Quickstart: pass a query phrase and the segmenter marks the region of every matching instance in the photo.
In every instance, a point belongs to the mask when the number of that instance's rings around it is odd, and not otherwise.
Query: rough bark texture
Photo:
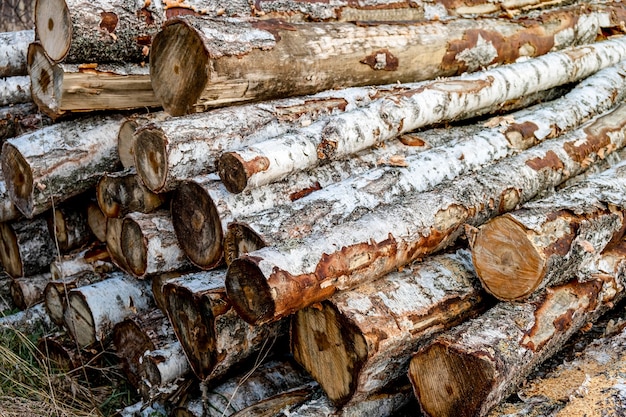
[[[144,278],[154,274],[180,270],[182,271],[190,269],[191,265],[180,248],[173,228],[170,214],[166,209],[146,214],[134,212],[127,215],[123,221],[121,233],[121,249],[130,273],[139,278]]]
[[[158,122],[165,120],[170,116],[164,112],[154,112],[148,113],[136,114],[128,117],[123,123],[118,134],[118,152],[122,165],[125,169],[130,168],[135,166],[134,148],[137,136],[135,134],[139,128],[149,123]]]
[[[116,170],[119,165],[119,159],[117,153],[117,134],[122,118],[116,115],[109,115],[82,119],[55,124],[26,135],[7,140],[3,145],[2,158],[2,168],[11,200],[26,217],[30,218],[52,207],[53,203],[57,204],[92,188],[104,173]]]
[[[155,398],[163,391],[167,391],[176,386],[178,381],[191,373],[191,368],[180,343],[176,338],[168,321],[167,335],[172,339],[165,343],[158,345],[155,349],[145,352],[141,361],[141,366],[142,372],[145,376],[142,391],[144,392],[143,396],[149,398]]]
[[[400,134],[434,123],[466,117],[476,110],[494,108],[499,103],[536,91],[579,80],[626,58],[626,38],[618,38],[608,41],[548,54],[540,57],[462,77],[428,82],[420,88],[381,99],[360,109],[323,120],[297,132],[276,137],[237,151],[225,153],[220,159],[220,176],[229,190],[237,192],[249,187],[255,187],[284,178],[295,171],[309,169],[324,161],[341,158],[365,148],[393,138]]]
[[[22,216],[16,206],[14,205],[9,196],[4,176],[0,169],[0,222],[6,222],[13,221],[18,219]]]
[[[224,287],[224,269],[190,274],[167,282],[163,288],[168,315],[193,371],[201,380],[217,378],[224,375],[232,366],[259,352],[267,352],[277,339],[286,332],[286,322],[282,321],[265,326],[250,326],[241,319],[232,308]]]
[[[120,218],[132,212],[149,213],[155,211],[169,201],[169,195],[165,194],[156,194],[148,189],[141,180],[133,167],[125,170],[111,173],[105,173],[100,179],[96,187],[97,200],[100,208],[107,217],[115,217]]]
[[[56,253],[55,245],[49,233],[45,217],[40,216],[34,219],[8,223],[0,223],[0,259],[7,274],[14,278],[36,275],[42,272],[48,268]]]
[[[67,253],[73,250],[83,247],[89,243],[94,239],[88,224],[86,205],[87,203],[84,196],[79,196],[54,208],[47,217],[47,221],[50,235],[52,236],[58,249],[62,253]]]
[[[305,308],[296,313],[291,326],[291,349],[295,358],[318,382],[335,405],[355,404],[392,383],[405,373],[412,354],[435,334],[456,325],[481,312],[485,307],[484,295],[474,271],[469,251],[461,250],[456,253],[434,257],[421,264],[415,264],[368,284],[362,285],[350,291],[341,292],[316,307]]]
[[[34,130],[39,129],[52,123],[51,119],[38,112],[35,103],[23,103],[0,108],[0,143],[9,138],[21,135]]]
[[[42,331],[46,332],[50,332],[55,326],[50,320],[45,310],[44,306],[40,303],[33,306],[25,310],[6,316],[0,318],[0,329],[5,330],[13,330],[18,329],[25,334],[31,334],[38,333]]]
[[[591,274],[584,282],[574,280],[535,295],[527,303],[500,303],[483,315],[464,324],[438,337],[430,344],[415,354],[411,361],[409,375],[416,395],[425,414],[435,416],[482,416],[509,394],[522,382],[535,366],[557,351],[564,342],[585,324],[596,319],[623,298],[625,279],[623,254],[625,245],[623,241],[615,250],[606,254],[606,259],[600,257],[581,274]]]
[[[50,281],[51,276],[49,272],[37,275],[21,278],[13,278],[11,285],[11,293],[13,301],[19,309],[24,310],[35,305],[43,301],[43,295],[45,287]]]
[[[128,63],[124,64],[88,63],[79,65],[61,64],[54,64],[48,59],[40,43],[33,43],[29,46],[28,61],[32,99],[45,114],[54,119],[72,112],[85,112],[107,110],[122,110],[151,108],[161,106],[152,90],[148,66]]]
[[[14,76],[12,77],[0,78],[0,106],[5,106],[31,102],[31,88],[30,78],[27,76]]]
[[[425,256],[452,244],[461,233],[465,223],[476,226],[531,199],[543,190],[548,189],[583,171],[594,161],[624,146],[626,137],[626,105],[622,104],[615,110],[594,119],[581,128],[553,140],[547,141],[517,155],[490,166],[475,174],[458,179],[432,192],[407,194],[401,204],[383,206],[355,220],[338,225],[322,234],[286,241],[274,247],[267,247],[243,256],[231,263],[228,270],[226,284],[231,301],[243,318],[251,323],[261,323],[277,319],[331,296],[335,291],[350,288],[365,281],[372,280],[414,260]]]
[[[0,33],[0,77],[4,77],[23,76],[27,75],[27,53],[28,45],[35,40],[35,35],[33,30],[22,30],[24,31],[4,32]]]
[[[133,314],[146,311],[153,305],[149,284],[122,273],[113,273],[109,278],[91,285],[73,289],[68,294],[69,301],[65,316],[65,323],[70,333],[80,347],[86,347],[98,342],[106,343],[112,335],[113,327],[117,324]]]
[[[151,52],[151,76],[155,93],[168,113],[178,116],[191,111],[197,102],[215,106],[222,104],[308,94],[333,88],[401,82],[412,82],[477,70],[489,65],[514,62],[519,56],[536,56],[574,44],[594,41],[602,16],[604,25],[610,24],[607,14],[578,7],[540,14],[529,20],[475,18],[440,21],[404,22],[400,24],[375,22],[359,23],[321,23],[291,24],[279,21],[247,21],[186,16],[168,21],[154,39]]]
[[[626,181],[626,161],[614,167],[546,197],[526,204],[520,209],[491,220],[472,233],[472,251],[474,264],[483,286],[486,290],[501,300],[523,300],[537,290],[563,282],[576,273],[581,263],[603,251],[606,246],[621,239],[626,229]]]

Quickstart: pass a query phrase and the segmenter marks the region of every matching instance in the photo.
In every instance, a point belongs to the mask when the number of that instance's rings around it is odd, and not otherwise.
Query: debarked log
[[[412,82],[478,70],[489,65],[514,62],[520,56],[537,56],[575,44],[593,42],[601,25],[610,24],[610,12],[594,11],[590,8],[574,7],[541,13],[530,20],[483,18],[403,22],[315,23],[287,23],[282,21],[219,19],[196,16],[187,16],[168,20],[154,39],[151,51],[151,77],[155,93],[166,111],[175,116],[191,112],[197,102],[214,106],[245,101],[257,101],[288,96],[304,95],[335,88],[403,82]]]
[[[463,118],[498,107],[499,103],[534,92],[583,79],[605,67],[613,65],[626,58],[626,38],[617,38],[608,41],[571,48],[564,51],[554,52],[532,59],[464,76],[428,82],[420,88],[378,100],[367,106],[323,120],[297,132],[279,136],[233,152],[225,152],[219,160],[219,173],[227,188],[233,192],[239,192],[248,187],[255,187],[281,179],[299,170],[306,170],[328,160],[343,158],[360,150],[391,139],[401,134],[430,124]]]
[[[37,107],[33,102],[25,103],[7,106],[0,109],[0,143],[9,138],[18,136],[34,130],[39,129],[52,123],[51,119],[38,112]]]
[[[48,272],[37,275],[12,279],[11,284],[11,295],[14,303],[19,309],[24,310],[37,304],[42,302],[44,298],[44,290],[46,286],[50,281],[52,275]]]
[[[40,110],[53,119],[72,112],[87,112],[107,110],[127,110],[160,107],[160,103],[156,98],[152,89],[148,67],[130,63],[120,64],[92,63],[88,62],[84,64],[54,64],[49,60],[40,44],[35,42],[29,46],[28,55],[28,61],[32,99],[38,106]]]
[[[191,265],[185,256],[178,243],[173,227],[169,210],[161,210],[148,214],[133,212],[124,217],[120,234],[121,244],[121,250],[127,266],[127,271],[138,278],[144,278],[154,274],[175,271],[182,271],[191,269]]]
[[[97,342],[105,344],[112,336],[112,332],[115,325],[133,314],[146,311],[153,306],[149,283],[144,281],[138,280],[124,273],[112,273],[107,279],[93,284],[73,289],[67,295],[69,301],[65,314],[65,324],[73,338],[81,348],[90,346]]]
[[[98,204],[105,216],[110,217],[116,217],[120,218],[132,212],[150,213],[155,211],[169,201],[169,195],[164,193],[157,194],[148,189],[136,172],[134,168],[129,168],[125,170],[111,173],[106,173],[101,177],[96,186],[96,193]]]
[[[419,137],[427,143],[436,143],[438,137],[445,145],[401,158],[397,155],[396,166],[383,165],[362,173],[356,172],[345,180],[332,184],[289,204],[274,209],[270,212],[258,212],[248,216],[238,213],[236,222],[229,224],[224,240],[226,262],[240,256],[244,250],[250,251],[291,238],[301,238],[317,231],[331,228],[335,225],[355,219],[380,205],[392,202],[408,193],[431,190],[442,182],[480,169],[486,165],[576,128],[593,116],[607,111],[626,96],[626,60],[617,65],[600,71],[584,80],[563,97],[476,124],[434,129],[420,132]],[[330,164],[325,164],[316,169],[322,169]]]
[[[620,245],[607,253],[607,259],[600,257],[580,274],[591,275],[582,282],[576,279],[536,294],[525,303],[501,302],[484,314],[463,324],[439,336],[431,343],[416,353],[410,363],[409,376],[424,414],[431,416],[482,416],[514,390],[528,375],[534,367],[556,352],[572,335],[588,322],[592,322],[625,296],[624,250],[626,246],[623,240]]]
[[[0,78],[4,77],[23,76],[27,75],[27,69],[26,60],[28,45],[35,40],[35,35],[33,29],[27,30],[0,33]]]
[[[549,189],[584,170],[594,161],[624,146],[626,138],[626,104],[622,104],[616,109],[592,120],[579,129],[538,145],[517,155],[485,168],[477,173],[460,178],[433,191],[406,195],[401,203],[380,207],[354,221],[340,224],[322,234],[312,235],[303,239],[291,239],[273,247],[262,248],[241,257],[231,263],[228,270],[226,282],[229,298],[240,315],[249,323],[263,323],[285,316],[314,303],[328,298],[338,290],[351,288],[366,281],[375,279],[414,260],[425,256],[452,244],[461,235],[464,224],[476,226],[533,198],[542,190]]]
[[[470,232],[473,261],[483,287],[491,294],[502,300],[522,300],[541,288],[558,284],[572,276],[586,259],[596,256],[613,242],[621,240],[626,228],[626,166],[625,161],[607,170],[544,198],[527,203],[522,208],[495,218]]]
[[[33,219],[10,222],[0,223],[0,259],[7,274],[14,278],[36,275],[47,269],[54,258],[56,251],[54,243],[49,233],[46,218],[42,215]]]
[[[30,78],[25,75],[23,76],[17,76],[2,78],[0,76],[0,106],[4,106],[25,103],[32,101],[31,96],[31,85]]]
[[[411,355],[438,333],[464,321],[482,312],[488,304],[471,263],[471,253],[467,250],[460,250],[455,253],[436,256],[388,275],[380,279],[337,294],[319,305],[303,309],[296,313],[291,324],[291,348],[295,358],[318,382],[335,405],[355,404],[367,398],[370,394],[381,390],[406,373]]]
[[[19,137],[7,140],[3,145],[2,158],[2,167],[10,198],[17,207],[26,217],[31,218],[59,203],[84,192],[95,186],[100,177],[106,172],[115,171],[119,165],[119,158],[117,154],[117,133],[123,118],[118,115],[108,115],[58,123]]]
[[[286,320],[264,326],[251,326],[240,318],[231,306],[224,285],[225,273],[223,269],[189,274],[166,282],[163,288],[167,313],[176,334],[185,352],[193,371],[201,380],[214,379],[224,375],[233,366],[259,352],[266,352],[282,335],[286,334],[287,326]]]

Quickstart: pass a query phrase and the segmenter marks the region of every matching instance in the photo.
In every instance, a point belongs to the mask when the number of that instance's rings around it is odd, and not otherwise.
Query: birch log
[[[59,123],[19,137],[7,140],[3,145],[2,156],[2,168],[11,200],[26,217],[30,218],[51,208],[53,204],[57,204],[92,188],[104,173],[116,170],[119,165],[119,159],[117,153],[117,134],[122,118],[117,115],[107,115]]]
[[[97,342],[106,343],[112,336],[113,326],[130,316],[149,309],[153,304],[148,282],[141,281],[123,273],[112,273],[109,278],[91,285],[73,289],[68,294],[68,304],[65,316],[65,324],[77,344],[82,348],[90,346]]]
[[[37,107],[33,102],[25,103],[7,106],[0,109],[0,144],[6,139],[24,134],[34,130],[39,129],[52,123],[51,119],[37,111]]]
[[[14,76],[12,77],[0,78],[0,106],[5,106],[26,103],[33,101],[31,97],[31,87],[30,78],[27,76]]]
[[[139,128],[150,123],[163,121],[169,117],[165,112],[159,111],[161,112],[156,112],[136,114],[127,117],[120,128],[118,135],[118,153],[124,169],[127,169],[135,166],[134,150],[135,146],[136,138],[135,134]]]
[[[54,243],[49,233],[45,217],[41,216],[33,219],[9,223],[0,223],[0,259],[7,274],[14,278],[36,275],[48,268],[56,253]]]
[[[264,323],[287,315],[331,296],[335,291],[350,288],[365,281],[375,279],[416,259],[423,257],[452,244],[462,233],[463,225],[468,224],[476,226],[531,199],[543,190],[548,189],[583,171],[594,161],[624,146],[626,130],[626,104],[621,104],[617,109],[594,119],[579,129],[543,143],[474,174],[456,180],[431,192],[407,194],[401,204],[383,206],[351,222],[346,222],[322,233],[301,239],[291,239],[279,245],[254,251],[232,262],[228,270],[226,282],[229,298],[240,315],[249,323]]]
[[[190,269],[191,265],[180,248],[173,228],[170,214],[166,209],[152,213],[145,214],[135,212],[127,215],[123,220],[121,232],[121,249],[130,273],[139,278],[144,278],[159,273],[181,270],[182,271]]]
[[[545,198],[527,203],[520,209],[492,219],[472,232],[471,243],[474,264],[483,287],[491,294],[502,300],[523,300],[537,290],[560,283],[573,275],[585,260],[603,251],[606,246],[621,239],[626,229],[626,201],[621,198],[626,195],[626,161],[610,169],[557,192]]]
[[[107,218],[102,211],[96,201],[93,201],[88,204],[87,209],[87,216],[88,222],[90,229],[96,238],[101,242],[106,242],[107,238]]]
[[[109,253],[114,264],[119,268],[125,271],[129,270],[128,264],[122,250],[121,243],[121,235],[123,222],[124,218],[108,218],[106,232],[106,242],[107,250]]]
[[[375,281],[337,294],[320,305],[303,309],[296,313],[291,324],[291,348],[295,358],[318,382],[333,403],[338,406],[357,403],[392,383],[405,373],[412,354],[433,336],[482,312],[487,304],[471,262],[471,253],[465,249],[456,253],[433,257],[421,264],[416,264]]]
[[[230,223],[224,239],[225,255],[227,262],[240,256],[243,250],[253,250],[291,238],[301,238],[317,231],[331,228],[346,221],[355,219],[380,205],[392,202],[411,192],[422,192],[432,189],[442,182],[480,169],[484,166],[577,127],[593,116],[607,111],[626,96],[626,60],[618,65],[602,70],[583,81],[563,97],[503,116],[497,116],[485,122],[420,132],[420,138],[429,143],[435,143],[438,137],[445,145],[403,158],[396,158],[396,166],[383,165],[361,173],[356,172],[350,177],[270,212],[264,211],[245,216],[239,215],[236,222]]]
[[[164,193],[160,194],[156,194],[147,188],[133,167],[125,170],[111,173],[106,173],[101,177],[96,186],[96,193],[98,204],[105,216],[110,217],[116,217],[120,218],[132,212],[149,213],[154,212],[166,203],[169,199],[169,195]]]
[[[50,281],[51,276],[48,272],[37,275],[12,279],[11,286],[11,293],[14,304],[20,309],[24,310],[37,304],[42,302],[44,298],[44,290],[46,286]]]
[[[142,375],[145,375],[142,384],[144,393],[143,396],[147,398],[155,398],[163,390],[167,390],[176,386],[179,380],[186,377],[191,374],[191,368],[180,343],[175,337],[168,322],[168,333],[172,340],[159,345],[154,349],[145,352],[142,357],[140,363]]]
[[[582,283],[575,279],[537,294],[526,303],[500,303],[483,315],[439,336],[431,343],[416,353],[409,366],[409,376],[422,409],[427,416],[482,416],[514,390],[526,378],[533,368],[558,350],[565,341],[585,324],[594,320],[625,296],[624,251],[625,245],[623,240],[617,247],[599,257],[581,274],[589,276]]]
[[[0,169],[0,222],[6,222],[15,221],[21,217],[22,215],[10,198],[8,192],[7,185],[5,180],[4,175]]]
[[[50,235],[52,236],[58,249],[62,253],[67,253],[71,251],[85,246],[93,240],[93,236],[89,227],[87,216],[85,196],[79,196],[58,206],[55,206],[48,216],[47,221]]]
[[[40,43],[35,42],[29,46],[28,61],[32,99],[45,114],[54,119],[72,112],[84,112],[108,110],[128,110],[160,107],[160,103],[154,95],[150,81],[149,68],[138,64],[127,63],[119,64],[96,63],[74,64],[54,64],[48,58]]]
[[[605,67],[613,65],[626,58],[626,40],[621,37],[611,40],[552,53],[536,58],[466,76],[428,82],[418,89],[381,99],[363,108],[321,121],[297,132],[276,137],[237,151],[224,153],[219,162],[220,176],[229,190],[239,192],[247,187],[255,187],[284,178],[295,171],[308,169],[328,160],[343,158],[360,150],[393,138],[402,133],[435,123],[462,118],[474,111],[492,108],[500,103],[524,94],[583,79]]]
[[[25,334],[32,334],[43,331],[48,332],[56,327],[52,324],[46,312],[44,306],[40,303],[29,308],[7,316],[0,317],[0,331],[9,330],[15,331],[16,329]]]
[[[27,75],[27,69],[26,60],[28,45],[35,40],[35,35],[33,30],[24,30],[22,31],[4,32],[0,33],[0,78],[5,77],[23,76]]]
[[[520,56],[536,56],[574,44],[593,42],[600,25],[599,18],[605,18],[603,25],[610,25],[610,15],[587,8],[576,7],[541,13],[532,22],[512,19],[454,19],[445,22],[427,21],[397,24],[376,22],[362,23],[287,23],[279,21],[248,21],[188,16],[168,20],[154,39],[151,52],[151,77],[155,94],[167,112],[175,116],[191,112],[197,102],[214,106],[245,101],[257,101],[288,96],[304,95],[334,88],[426,80],[480,69],[489,65],[514,62]]]
[[[168,316],[194,373],[200,380],[211,380],[221,377],[236,364],[256,354],[267,352],[277,339],[286,332],[286,321],[281,321],[264,326],[250,326],[241,319],[233,309],[225,291],[224,282],[225,273],[223,269],[185,275],[165,283],[163,290]]]

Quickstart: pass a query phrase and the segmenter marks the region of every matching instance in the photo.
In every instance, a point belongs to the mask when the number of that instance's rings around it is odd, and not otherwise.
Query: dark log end
[[[341,317],[330,303],[322,303],[321,307],[308,307],[297,312],[292,320],[291,335],[291,348],[295,359],[317,380],[332,402],[338,406],[342,405],[350,399],[354,393],[358,373],[367,357],[367,345],[363,336],[355,328],[345,321]]]
[[[113,343],[115,347],[117,356],[121,359],[121,363],[125,374],[133,386],[137,387],[141,378],[140,371],[140,361],[143,355],[146,351],[155,349],[154,345],[150,339],[137,323],[131,319],[127,319],[113,326]]]
[[[480,228],[473,245],[472,252],[473,261],[478,275],[485,289],[500,300],[514,300],[524,298],[533,292],[541,282],[545,267],[545,259],[530,242],[525,229],[517,222],[508,216],[504,215],[486,223]]]
[[[121,240],[121,252],[129,271],[130,272],[137,277],[143,277],[146,272],[147,266],[147,243],[144,238],[141,228],[134,220],[128,218],[123,220],[120,238]]]
[[[137,133],[134,152],[135,164],[137,172],[146,187],[154,192],[158,192],[162,190],[166,183],[168,172],[167,139],[161,130],[156,128],[146,128]]]
[[[36,38],[40,40],[47,54],[53,62],[58,62],[64,58],[67,54],[71,45],[72,31],[71,15],[65,0],[37,0],[35,7],[35,24]]]
[[[106,242],[107,250],[109,253],[114,264],[124,271],[129,269],[127,262],[123,253],[121,244],[122,234],[123,219],[115,218],[107,218],[106,237]]]
[[[22,290],[22,288],[19,283],[16,279],[12,279],[10,286],[10,292],[12,300],[15,305],[18,309],[23,310],[27,309],[29,306],[27,302],[26,297]]]
[[[108,174],[104,174],[100,179],[96,187],[96,196],[99,208],[106,217],[120,217],[121,209],[119,201],[120,197],[117,182],[111,179]]]
[[[435,343],[415,355],[410,362],[409,375],[415,394],[425,415],[445,417],[471,417],[481,414],[481,406],[493,387],[495,371],[488,362],[477,357],[458,352],[445,345]]]
[[[2,152],[2,167],[8,191],[11,198],[15,205],[27,218],[33,218],[33,194],[34,188],[32,171],[28,163],[24,158],[18,149],[8,142],[5,142]]]
[[[224,238],[224,254],[227,265],[229,265],[236,259],[243,255],[266,246],[265,241],[246,224],[238,222],[233,222],[228,225],[228,228]]]
[[[93,202],[88,204],[87,209],[87,220],[89,227],[91,231],[97,239],[101,242],[106,242],[107,226],[107,218],[102,211],[97,203]]]
[[[44,291],[44,304],[47,312],[52,322],[59,326],[62,326],[64,322],[64,314],[66,307],[66,302],[63,295],[66,293],[59,291],[58,284],[63,288],[64,283],[49,282]],[[54,272],[52,279],[55,279]]]
[[[227,152],[222,154],[218,161],[218,173],[227,190],[233,193],[241,193],[246,187],[248,183],[248,172],[246,163],[241,159],[237,153]]]
[[[57,338],[44,336],[38,340],[37,347],[38,351],[45,355],[46,360],[49,360],[56,369],[67,372],[78,368],[81,364],[75,360],[77,355],[73,355],[71,351],[62,343]]]
[[[224,236],[220,216],[211,198],[200,185],[192,181],[186,181],[177,188],[172,197],[171,210],[173,227],[180,246],[184,253],[194,264],[203,269],[211,269],[219,265],[222,261],[224,251],[222,241]]]
[[[22,277],[24,274],[23,264],[16,235],[10,224],[6,223],[0,223],[0,259],[7,274],[13,277]]]
[[[174,116],[184,115],[193,111],[193,105],[197,102],[209,80],[207,75],[208,70],[209,58],[199,34],[183,22],[175,22],[164,27],[153,39],[150,55],[150,70],[152,85],[156,96],[161,103],[165,111]]]
[[[225,283],[227,294],[233,306],[238,314],[247,322],[251,324],[262,324],[274,321],[275,304],[271,294],[270,288],[262,272],[257,264],[257,259],[245,256],[233,261],[228,268]]]
[[[68,295],[68,305],[65,314],[64,320],[67,328],[79,347],[84,348],[94,344],[97,340],[93,316],[90,308],[81,293],[70,292]]]

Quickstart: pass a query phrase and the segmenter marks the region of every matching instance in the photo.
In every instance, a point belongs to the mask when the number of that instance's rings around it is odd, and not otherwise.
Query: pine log
[[[54,240],[56,246],[61,253],[68,253],[73,250],[83,247],[92,241],[94,237],[91,232],[87,219],[86,202],[83,196],[79,196],[58,206],[54,207],[47,217],[47,222],[50,234]]]
[[[46,219],[43,215],[33,219],[9,223],[0,223],[0,259],[7,274],[14,278],[37,275],[48,268],[56,253],[55,245],[49,233]]]
[[[422,258],[452,244],[462,233],[464,224],[476,226],[533,198],[543,190],[548,189],[585,170],[592,162],[626,145],[626,104],[621,104],[616,110],[593,119],[581,128],[540,144],[517,155],[485,168],[478,173],[460,178],[431,192],[407,194],[401,203],[379,207],[356,220],[338,225],[322,234],[312,235],[303,239],[291,239],[273,247],[266,247],[249,253],[232,262],[229,267],[226,282],[229,298],[239,314],[249,323],[264,323],[284,316],[329,297],[337,290],[346,289],[379,277],[418,258]]]
[[[29,76],[23,76],[17,76],[2,78],[0,76],[0,106],[5,106],[31,102],[31,85]]]
[[[114,271],[114,266],[110,261],[110,257],[107,251],[99,247],[91,247],[79,252],[66,255],[62,258],[54,261],[50,264],[51,281],[49,282],[44,290],[44,303],[51,320],[57,325],[62,326],[64,322],[64,317],[67,306],[67,292],[75,288],[93,284],[107,278],[110,272]]]
[[[378,100],[368,106],[323,120],[297,132],[276,137],[237,151],[224,153],[219,160],[219,173],[227,188],[233,192],[239,192],[247,187],[255,187],[284,178],[295,171],[308,169],[325,161],[343,158],[360,150],[391,139],[402,133],[432,124],[467,117],[476,111],[497,108],[498,104],[522,95],[583,79],[605,67],[613,65],[626,58],[626,38],[617,38],[612,40],[550,53],[540,57],[462,77],[427,82],[420,88]]]
[[[485,297],[471,263],[471,253],[465,249],[456,253],[438,256],[386,276],[372,283],[367,283],[349,291],[340,292],[320,305],[299,310],[293,318],[291,328],[291,348],[295,358],[318,382],[335,405],[355,404],[365,399],[373,392],[379,391],[405,373],[412,354],[433,336],[480,313],[486,306]]]
[[[509,301],[522,300],[544,287],[559,284],[573,275],[586,260],[602,252],[606,246],[621,239],[626,229],[626,201],[621,197],[626,196],[626,160],[614,167],[546,197],[526,204],[522,208],[492,219],[471,232],[472,255],[476,271],[484,288],[498,299]]]
[[[42,332],[50,332],[55,328],[54,324],[50,321],[42,302],[29,308],[7,316],[0,317],[0,331],[7,330],[17,330],[24,334],[36,334]]]
[[[8,193],[7,186],[2,170],[0,170],[0,222],[7,222],[14,221],[18,219],[22,216],[20,212],[15,205],[11,200]]]
[[[442,182],[480,169],[484,166],[577,127],[593,116],[607,111],[626,96],[626,79],[622,75],[626,69],[626,60],[617,65],[602,70],[586,79],[564,96],[547,103],[543,103],[503,116],[497,116],[485,122],[420,132],[420,138],[427,143],[435,143],[437,137],[446,145],[401,158],[395,166],[380,166],[361,173],[355,172],[348,178],[279,208],[275,208],[272,213],[261,211],[248,216],[239,214],[236,221],[229,224],[224,238],[225,256],[227,262],[240,256],[243,250],[251,251],[292,238],[301,238],[315,232],[331,228],[346,221],[355,219],[380,205],[394,201],[410,192],[422,192],[432,189]]]
[[[59,123],[19,137],[7,140],[3,145],[2,156],[2,167],[10,198],[17,207],[26,217],[31,218],[59,203],[84,192],[95,186],[100,177],[106,172],[115,171],[119,164],[117,152],[117,135],[122,119],[120,115],[108,115]]]
[[[136,172],[134,168],[129,168],[125,170],[111,173],[105,173],[100,179],[96,187],[96,192],[98,204],[105,216],[110,217],[116,217],[120,218],[132,212],[149,213],[155,211],[169,201],[169,195],[164,193],[160,194],[156,194],[147,188]]]
[[[286,333],[286,321],[281,321],[265,326],[250,326],[241,319],[232,308],[224,286],[224,269],[190,274],[167,282],[163,288],[167,313],[176,334],[187,357],[193,371],[200,380],[215,379],[223,375],[236,364],[258,353],[267,351],[281,335]]]
[[[28,45],[35,40],[35,35],[33,30],[24,30],[22,31],[4,32],[0,33],[0,78],[4,77],[23,76],[27,75],[27,69],[26,60]]]
[[[78,345],[82,348],[90,346],[98,342],[105,344],[112,336],[113,327],[117,324],[133,314],[146,311],[153,306],[152,296],[150,292],[149,283],[141,281],[123,273],[112,273],[108,279],[89,285],[73,289],[67,295],[69,302],[66,310],[65,319],[66,326]]]
[[[504,402],[497,406],[489,415],[494,417],[506,415],[508,417],[538,417],[548,414],[557,417],[592,415],[601,416],[620,416],[626,405],[626,393],[622,390],[626,347],[626,331],[617,334],[608,335],[591,343],[573,360],[565,362],[546,374],[529,381],[516,395],[523,400],[516,403]]]
[[[478,70],[489,65],[514,62],[518,57],[537,56],[575,44],[592,42],[601,24],[609,24],[612,6],[598,12],[589,8],[573,7],[542,13],[529,20],[475,18],[434,21],[391,23],[372,22],[360,23],[288,23],[280,21],[247,21],[188,16],[168,20],[153,40],[150,71],[155,94],[167,112],[175,116],[191,112],[197,102],[213,106],[246,101],[256,101],[282,97],[303,95],[340,87],[411,82]]]
[[[11,293],[14,304],[20,309],[24,310],[37,304],[42,302],[44,298],[44,290],[46,286],[50,281],[51,276],[48,272],[37,275],[12,279],[11,286]]]
[[[146,214],[134,212],[127,215],[123,220],[121,232],[121,249],[130,273],[139,278],[144,278],[155,274],[173,271],[182,271],[191,269],[191,265],[180,248],[173,227],[169,210],[161,210]]]
[[[580,274],[586,277],[584,281],[573,280],[536,294],[524,303],[500,303],[484,314],[457,327],[439,336],[435,340],[415,354],[410,363],[409,376],[424,414],[431,416],[479,417],[487,414],[489,410],[512,392],[527,377],[534,367],[556,352],[570,337],[588,322],[593,322],[626,295],[624,288],[626,277],[624,273],[624,252],[626,244],[623,240],[617,247],[597,258]]]
[[[97,239],[101,242],[106,242],[107,238],[107,218],[102,211],[96,201],[93,201],[88,204],[87,209],[87,218],[89,227],[91,231]]]
[[[121,163],[125,170],[135,166],[134,148],[137,136],[135,134],[139,128],[149,123],[156,122],[160,122],[170,117],[164,112],[153,112],[149,113],[136,114],[128,117],[123,123],[118,134],[118,151]]]
[[[38,112],[37,107],[33,102],[28,103],[23,103],[0,108],[0,143],[3,143],[5,139],[18,136],[26,133],[49,125],[52,123],[51,119]]]
[[[70,64],[55,64],[50,61],[39,43],[33,43],[29,46],[28,55],[28,62],[32,95],[32,99],[38,106],[40,110],[53,119],[72,112],[84,112],[104,110],[124,110],[160,107],[160,103],[154,95],[150,81],[149,68],[138,64],[104,64],[100,63]]]

